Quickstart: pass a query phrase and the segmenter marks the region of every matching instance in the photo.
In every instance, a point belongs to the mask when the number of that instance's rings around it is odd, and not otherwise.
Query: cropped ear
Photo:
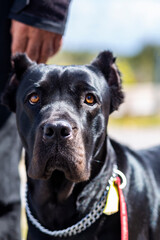
[[[122,91],[122,84],[121,75],[115,63],[116,59],[110,51],[103,51],[105,52],[101,52],[91,64],[99,69],[105,78],[108,84],[110,89],[111,99],[110,113],[114,112],[113,111],[118,109],[119,105],[123,102],[124,98],[124,95]]]
[[[30,60],[25,53],[17,53],[11,60],[12,66],[11,73],[9,78],[8,83],[2,96],[1,101],[2,104],[7,106],[11,111],[15,112],[16,110],[16,93],[23,74],[31,65],[36,64]]]

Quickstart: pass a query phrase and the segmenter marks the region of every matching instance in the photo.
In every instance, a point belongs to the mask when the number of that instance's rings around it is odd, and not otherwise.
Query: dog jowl
[[[110,51],[106,51],[99,54],[91,64],[80,66],[62,66],[39,64],[34,63],[24,54],[17,54],[13,59],[13,71],[2,100],[12,111],[16,113],[18,131],[25,149],[26,155],[25,159],[27,175],[28,193],[27,197],[30,210],[28,217],[28,240],[48,240],[59,239],[78,240],[86,239],[91,240],[119,240],[121,232],[120,225],[120,214],[116,213],[110,216],[102,215],[97,221],[84,231],[81,221],[76,235],[74,227],[65,234],[53,235],[47,232],[65,229],[77,223],[96,207],[100,201],[113,172],[114,164],[125,174],[127,181],[127,186],[124,190],[128,211],[129,235],[129,240],[143,239],[160,240],[160,232],[158,227],[160,223],[160,198],[151,198],[159,193],[159,189],[152,186],[159,186],[160,182],[159,174],[160,170],[160,147],[140,152],[136,152],[109,139],[106,131],[110,113],[118,109],[124,98],[122,90],[120,73],[115,63],[115,59]],[[39,223],[35,224],[33,220],[29,217],[30,213],[37,219],[43,227],[38,227]],[[154,211],[151,210],[154,204]]]

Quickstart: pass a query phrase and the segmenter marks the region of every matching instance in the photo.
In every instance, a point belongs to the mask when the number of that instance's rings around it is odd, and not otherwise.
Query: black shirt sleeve
[[[32,26],[35,27],[43,29],[47,31],[58,33],[63,35],[64,33],[66,23],[68,14],[69,5],[71,0],[14,0],[11,9],[10,8],[9,18],[19,21]]]

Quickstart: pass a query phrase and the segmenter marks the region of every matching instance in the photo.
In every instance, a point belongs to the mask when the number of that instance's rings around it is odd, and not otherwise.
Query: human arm
[[[45,62],[49,56],[55,54],[58,50],[62,43],[62,36],[64,33],[67,18],[68,14],[68,10],[70,2],[70,0],[47,0],[43,1],[31,0],[28,3],[28,0],[15,0],[8,16],[12,19],[11,36],[12,34],[12,55],[19,51],[21,52],[25,52],[34,60],[38,62]]]

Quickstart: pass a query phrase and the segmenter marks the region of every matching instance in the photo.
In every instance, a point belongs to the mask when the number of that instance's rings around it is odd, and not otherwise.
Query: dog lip
[[[70,180],[67,176],[65,172],[65,171],[60,168],[57,167],[56,169],[56,167],[51,170],[47,172],[48,171],[45,171],[43,177],[41,177],[45,180],[47,180],[51,179],[55,171],[60,171],[58,172],[64,173],[65,178],[69,180]]]
[[[66,176],[65,171],[66,170],[62,168],[64,167],[57,166],[56,161],[55,163],[51,157],[47,162],[46,165],[44,172],[44,173],[43,177],[47,179],[51,178],[51,177],[54,172],[55,171],[57,170],[64,173]]]
[[[66,170],[64,167],[57,166],[55,162],[54,165],[52,159],[49,159],[46,165],[42,179],[47,180],[51,178],[55,171],[63,172],[66,179],[70,181],[70,182],[77,183],[88,180],[88,177],[87,179],[85,178],[83,179],[82,177],[78,177],[74,175],[72,169],[70,169],[69,165]],[[53,165],[50,164],[52,163]]]

